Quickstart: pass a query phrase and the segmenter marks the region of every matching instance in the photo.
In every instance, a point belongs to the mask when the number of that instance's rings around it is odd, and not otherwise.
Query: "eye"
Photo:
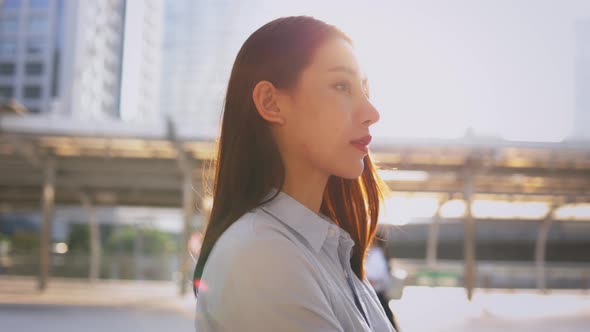
[[[342,82],[336,83],[334,86],[337,90],[346,92],[348,94],[352,93],[351,92],[351,86],[349,82],[344,81]]]

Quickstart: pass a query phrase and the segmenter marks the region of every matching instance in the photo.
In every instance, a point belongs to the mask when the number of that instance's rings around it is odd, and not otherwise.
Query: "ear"
[[[270,123],[283,125],[285,122],[285,114],[280,109],[278,105],[278,91],[271,82],[263,80],[257,83],[253,90],[252,97],[257,110],[261,117]]]

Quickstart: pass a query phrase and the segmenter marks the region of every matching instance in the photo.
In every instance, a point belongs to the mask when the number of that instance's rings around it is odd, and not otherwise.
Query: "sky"
[[[438,1],[434,0],[346,1],[268,1],[254,10],[256,16],[249,27],[243,28],[244,39],[259,26],[276,17],[303,14],[311,15],[336,25],[352,37],[364,70],[369,76],[372,99],[380,112],[381,120],[371,129],[374,137],[439,138],[459,138],[470,128],[478,135],[495,136],[509,140],[532,141],[560,141],[571,136],[574,120],[574,56],[576,48],[573,22],[590,19],[590,0],[458,0]]]

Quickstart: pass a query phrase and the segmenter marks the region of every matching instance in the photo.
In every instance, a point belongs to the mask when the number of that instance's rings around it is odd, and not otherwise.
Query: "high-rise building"
[[[125,0],[93,1],[62,1],[62,29],[57,33],[62,38],[60,59],[58,102],[54,111],[74,117],[96,119],[119,117],[119,106],[124,23],[125,15]]]
[[[244,10],[243,2],[223,0],[206,0],[202,1],[184,0],[166,0],[165,5],[165,20],[162,75],[163,79],[161,103],[162,112],[171,117],[181,131],[204,135],[215,133],[219,122],[228,80],[233,62],[242,42],[240,34],[248,32],[239,13]]]
[[[47,112],[50,108],[51,102],[56,96],[58,89],[58,75],[59,67],[58,63],[61,51],[60,24],[63,11],[63,1],[37,0],[4,0],[0,12],[0,100],[14,99],[25,105],[31,113]]]
[[[78,1],[56,0],[4,0],[0,12],[0,99],[13,99],[21,103],[32,113],[50,113],[84,119],[147,119],[156,117],[158,112],[162,18],[163,13],[162,0],[92,0]]]
[[[573,137],[580,139],[590,139],[590,20],[580,20],[575,23],[575,34],[576,50],[574,62],[575,70],[575,100],[574,127]]]
[[[123,45],[120,106],[120,117],[125,121],[144,122],[148,121],[156,122],[161,120],[160,107],[160,94],[162,55],[162,45],[164,10],[164,4],[162,0],[127,0],[125,13],[124,41]]]

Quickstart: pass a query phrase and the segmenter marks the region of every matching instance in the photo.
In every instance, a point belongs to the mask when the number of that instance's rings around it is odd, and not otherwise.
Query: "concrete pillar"
[[[83,207],[88,216],[90,245],[90,261],[88,278],[89,276],[89,281],[94,282],[100,278],[100,271],[102,256],[102,249],[99,226],[97,221],[95,205],[89,194],[83,192],[80,195]]]
[[[41,201],[42,209],[42,220],[40,236],[40,255],[38,281],[38,289],[42,291],[46,290],[49,280],[51,264],[51,251],[52,253],[51,242],[54,212],[55,192],[55,174],[56,164],[54,158],[49,158],[43,165],[44,181]]]
[[[546,246],[549,232],[553,221],[555,206],[552,205],[544,220],[542,222],[539,229],[537,236],[535,248],[535,255],[536,275],[537,287],[540,291],[545,292],[547,291],[546,284],[546,269],[545,265],[546,251]]]
[[[196,202],[192,182],[192,169],[188,167],[183,167],[183,229],[181,250],[180,257],[180,278],[179,291],[180,295],[185,295],[189,286],[192,286],[192,282],[188,277],[188,271],[191,264],[190,256],[188,245],[190,239],[192,228],[191,222],[193,217]]]
[[[133,250],[134,276],[135,280],[144,280],[145,278],[143,272],[144,266],[143,262],[144,252],[144,238],[143,225],[137,224],[135,227],[134,246]]]
[[[432,269],[436,267],[437,262],[438,244],[439,233],[440,213],[440,208],[444,202],[439,202],[439,205],[430,225],[427,243],[427,251],[426,260],[428,268]]]
[[[174,122],[168,116],[167,121],[167,135],[175,149],[178,168],[182,174],[183,178],[182,188],[183,224],[183,231],[180,258],[180,263],[179,294],[182,295],[186,294],[188,286],[192,286],[192,282],[188,278],[188,270],[191,263],[190,258],[191,256],[189,252],[188,244],[191,234],[191,223],[194,212],[194,205],[196,204],[193,185],[192,184],[192,172],[194,165],[192,158],[184,150],[181,143],[178,139]]]
[[[476,279],[476,242],[475,221],[472,215],[471,209],[473,190],[473,174],[469,171],[467,171],[464,180],[464,196],[466,208],[464,220],[464,286],[466,290],[468,299],[472,300]]]

